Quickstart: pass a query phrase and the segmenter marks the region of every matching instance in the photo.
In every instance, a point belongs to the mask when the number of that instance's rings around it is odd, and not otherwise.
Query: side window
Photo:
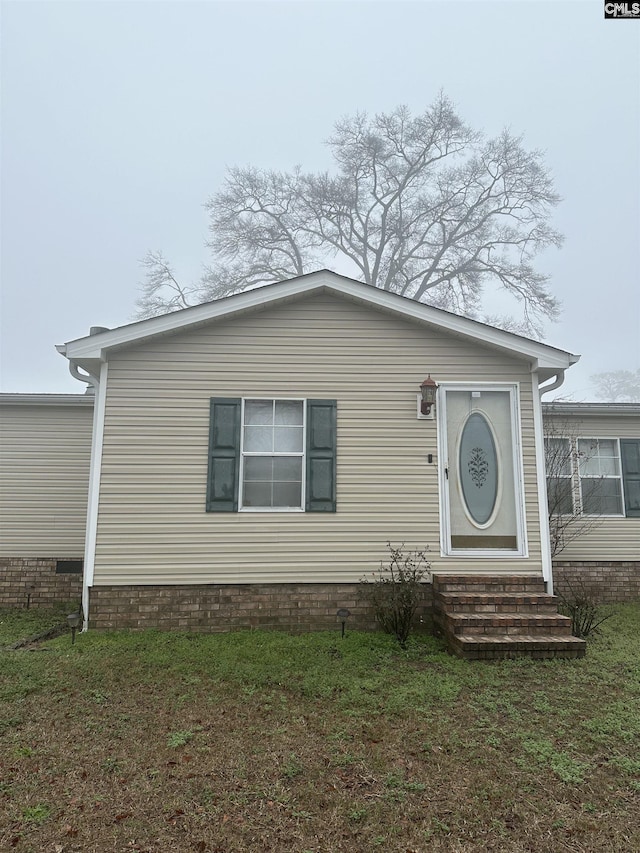
[[[208,512],[276,511],[336,512],[336,402],[331,400],[316,400],[213,398],[211,402],[208,476],[206,508]]]
[[[549,511],[551,515],[572,515],[574,511],[572,472],[572,463],[573,447],[570,438],[545,437],[545,456],[547,479],[547,494]]]
[[[623,515],[621,468],[617,439],[587,438],[578,440],[578,460],[582,509],[584,515],[602,515],[606,516]]]
[[[586,515],[640,517],[640,439],[582,438],[571,438],[547,436],[545,440],[545,456],[549,513],[555,515],[582,514]]]

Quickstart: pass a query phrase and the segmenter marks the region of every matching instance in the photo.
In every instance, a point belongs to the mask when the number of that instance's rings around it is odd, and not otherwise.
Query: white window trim
[[[624,480],[622,473],[622,462],[620,448],[620,441],[618,437],[602,436],[584,436],[580,435],[575,438],[576,461],[575,468],[575,474],[577,478],[577,485],[579,497],[579,512],[581,516],[592,518],[625,518],[625,503]],[[619,481],[620,487],[621,513],[588,513],[584,512],[584,506],[582,490],[582,478],[587,479],[614,479]],[[618,475],[582,475],[580,471],[579,441],[610,441],[614,442],[617,456],[618,470]]]
[[[270,397],[251,396],[241,399],[240,448],[240,465],[238,491],[238,512],[249,513],[305,513],[306,477],[306,468],[307,454],[306,445],[307,423],[307,402],[306,398],[276,396]],[[302,449],[301,453],[289,452],[283,452],[261,453],[244,451],[245,401],[257,401],[272,402],[276,401],[293,402],[301,402],[303,406],[302,441]],[[263,457],[265,456],[300,457],[302,461],[301,482],[301,507],[247,507],[243,506],[244,496],[244,461],[247,456]]]
[[[503,383],[469,382],[463,383],[449,382],[440,384],[437,406],[438,428],[438,451],[439,459],[444,460],[438,471],[441,557],[455,560],[480,559],[505,560],[524,559],[529,557],[527,531],[525,521],[525,509],[524,474],[522,458],[522,443],[519,383]],[[451,547],[451,535],[449,493],[446,470],[448,459],[446,405],[446,391],[481,391],[504,391],[509,393],[511,414],[512,456],[514,478],[517,550],[507,551],[500,549],[472,549],[456,550]]]

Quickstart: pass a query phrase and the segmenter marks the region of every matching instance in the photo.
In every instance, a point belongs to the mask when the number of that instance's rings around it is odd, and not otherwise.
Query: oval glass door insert
[[[459,471],[461,490],[464,504],[471,520],[478,526],[485,525],[493,515],[498,493],[498,456],[492,431],[485,416],[478,412],[473,412],[468,418],[461,432],[459,450]]]

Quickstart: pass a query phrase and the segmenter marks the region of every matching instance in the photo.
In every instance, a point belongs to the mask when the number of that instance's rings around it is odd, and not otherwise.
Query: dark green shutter
[[[640,440],[621,439],[620,442],[624,488],[625,508],[626,517],[640,517]]]
[[[336,400],[307,400],[306,489],[305,508],[307,512],[336,512]]]
[[[238,498],[240,455],[241,399],[212,398],[210,409],[209,457],[206,508],[207,512],[234,512],[238,510]]]

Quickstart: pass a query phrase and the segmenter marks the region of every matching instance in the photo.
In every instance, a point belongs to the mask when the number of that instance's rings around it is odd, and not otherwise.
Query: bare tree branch
[[[600,515],[584,515],[579,478],[579,458],[583,466],[588,460],[587,456],[579,451],[578,439],[581,433],[580,424],[545,415],[544,422],[545,444],[545,461],[547,484],[548,515],[552,557],[556,556],[572,542],[598,526],[601,522]],[[602,481],[594,478],[591,495],[597,494]]]
[[[559,305],[548,289],[548,277],[534,269],[533,260],[542,249],[561,244],[561,237],[548,223],[558,198],[540,152],[525,150],[522,139],[506,130],[489,141],[463,123],[442,92],[425,112],[414,117],[405,106],[372,117],[362,113],[339,120],[328,142],[335,164],[334,172],[306,173],[299,167],[288,173],[250,168],[229,168],[223,188],[209,199],[211,263],[199,284],[181,291],[165,260],[156,254],[155,268],[146,270],[150,293],[140,310],[160,307],[166,295],[166,310],[175,310],[181,299],[214,298],[338,263],[342,272],[347,264],[365,283],[471,316],[480,316],[484,288],[503,291],[521,307],[521,329],[539,335],[543,321],[557,316]]]
[[[140,261],[140,265],[146,270],[145,280],[141,285],[141,293],[136,302],[137,308],[136,318],[142,319],[172,312],[198,303],[199,299],[190,299],[194,289],[183,288],[176,279],[172,268],[161,251],[149,251],[145,257]]]

